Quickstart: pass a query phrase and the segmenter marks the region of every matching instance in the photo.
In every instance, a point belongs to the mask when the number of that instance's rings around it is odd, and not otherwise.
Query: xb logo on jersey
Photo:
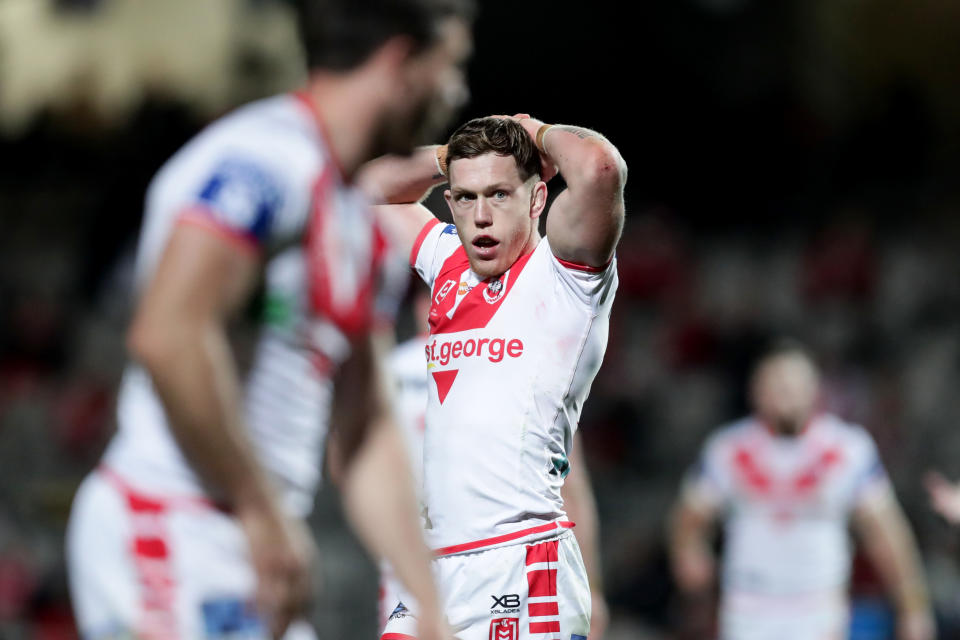
[[[518,626],[519,618],[499,618],[491,621],[490,629],[489,640],[518,640]]]

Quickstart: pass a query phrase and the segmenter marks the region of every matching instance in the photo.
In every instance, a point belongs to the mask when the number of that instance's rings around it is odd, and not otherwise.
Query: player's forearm
[[[446,182],[446,177],[441,169],[446,153],[445,147],[432,146],[418,147],[410,156],[384,156],[367,163],[361,171],[358,182],[375,204],[403,204],[419,202],[426,197],[435,186]]]
[[[674,511],[669,520],[668,527],[668,549],[675,578],[682,591],[694,593],[707,589],[712,584],[715,559],[710,543],[711,520],[687,505],[681,503]]]
[[[931,610],[929,596],[916,543],[905,517],[897,505],[883,508],[882,513],[872,514],[864,518],[862,533],[867,552],[885,583],[897,610],[902,616],[916,613],[927,613]]]
[[[404,444],[398,429],[388,420],[381,420],[373,426],[368,438],[346,469],[342,489],[347,516],[357,534],[371,553],[388,561],[398,577],[416,599],[424,612],[439,612],[439,603],[430,567],[432,557],[423,540],[422,531]]]
[[[265,474],[254,456],[250,443],[242,428],[241,401],[238,380],[227,340],[222,327],[197,325],[172,318],[151,322],[140,321],[132,328],[128,342],[134,356],[148,371],[164,405],[171,431],[187,460],[212,492],[236,508],[268,509],[273,505],[274,497]]]

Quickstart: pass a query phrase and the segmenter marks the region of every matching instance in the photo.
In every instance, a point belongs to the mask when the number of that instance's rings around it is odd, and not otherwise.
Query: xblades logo
[[[493,608],[501,607],[512,608],[519,607],[520,603],[519,594],[507,594],[500,597],[490,595],[494,602]]]
[[[491,614],[495,614],[500,615],[514,613],[519,613],[520,601],[519,594],[506,594],[499,597],[492,595],[490,596],[494,602],[491,609]]]

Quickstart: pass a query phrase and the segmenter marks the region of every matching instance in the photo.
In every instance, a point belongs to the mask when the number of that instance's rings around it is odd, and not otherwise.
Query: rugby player
[[[390,312],[389,251],[364,197],[352,181],[362,163],[380,154],[409,152],[415,143],[437,135],[466,94],[462,66],[470,50],[469,5],[453,0],[340,0],[302,3],[301,25],[310,75],[304,90],[252,103],[215,122],[183,147],[159,170],[148,191],[136,267],[138,299],[127,342],[134,362],[126,370],[118,400],[118,429],[97,469],[82,483],[73,505],[67,540],[71,593],[80,632],[85,639],[124,637],[153,638],[280,637],[308,603],[313,546],[305,521],[317,486],[328,422],[338,446],[345,509],[357,533],[374,554],[389,558],[402,581],[427,603],[418,633],[437,640],[447,637],[418,521],[409,473],[390,409],[380,350],[370,332],[379,312]],[[240,376],[227,331],[230,320],[252,300],[260,282],[263,288],[264,320],[249,374]],[[302,624],[291,626],[287,637],[313,637],[312,629]]]
[[[849,619],[847,587],[852,559],[847,526],[852,523],[864,548],[886,585],[897,613],[898,638],[902,640],[931,640],[936,633],[916,544],[867,430],[817,410],[818,374],[812,358],[802,346],[788,342],[775,346],[757,362],[750,387],[754,414],[716,431],[705,444],[699,463],[688,476],[672,518],[670,545],[674,573],[681,590],[694,596],[711,588],[716,570],[709,536],[713,522],[723,521],[726,533],[721,583],[720,638],[728,640],[847,638]]]
[[[455,224],[443,225],[420,204],[385,207],[384,215],[406,229],[411,265],[431,289],[430,334],[424,352],[429,379],[423,466],[426,533],[436,555],[435,570],[449,622],[461,640],[584,639],[590,634],[590,586],[561,494],[580,413],[603,356],[617,279],[614,251],[623,225],[626,166],[617,149],[600,134],[580,127],[548,124],[524,115],[475,119],[458,128],[446,145],[415,155],[408,173],[392,167],[392,181],[381,195],[385,202],[399,202],[433,183],[450,180],[445,196]],[[385,640],[418,638],[415,622],[421,613],[415,596],[401,595],[381,637]],[[553,200],[542,238],[537,224],[547,202],[547,180],[559,171],[568,187]]]

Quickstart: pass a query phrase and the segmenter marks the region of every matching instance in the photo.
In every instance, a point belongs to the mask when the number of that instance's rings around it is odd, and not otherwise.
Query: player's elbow
[[[616,192],[620,191],[624,188],[627,178],[627,165],[617,149],[611,144],[605,141],[598,141],[587,154],[580,166],[586,181],[597,187]]]
[[[163,367],[164,363],[176,354],[176,341],[169,327],[165,327],[163,323],[152,320],[142,314],[138,314],[128,330],[126,337],[126,346],[129,356],[150,371]]]

